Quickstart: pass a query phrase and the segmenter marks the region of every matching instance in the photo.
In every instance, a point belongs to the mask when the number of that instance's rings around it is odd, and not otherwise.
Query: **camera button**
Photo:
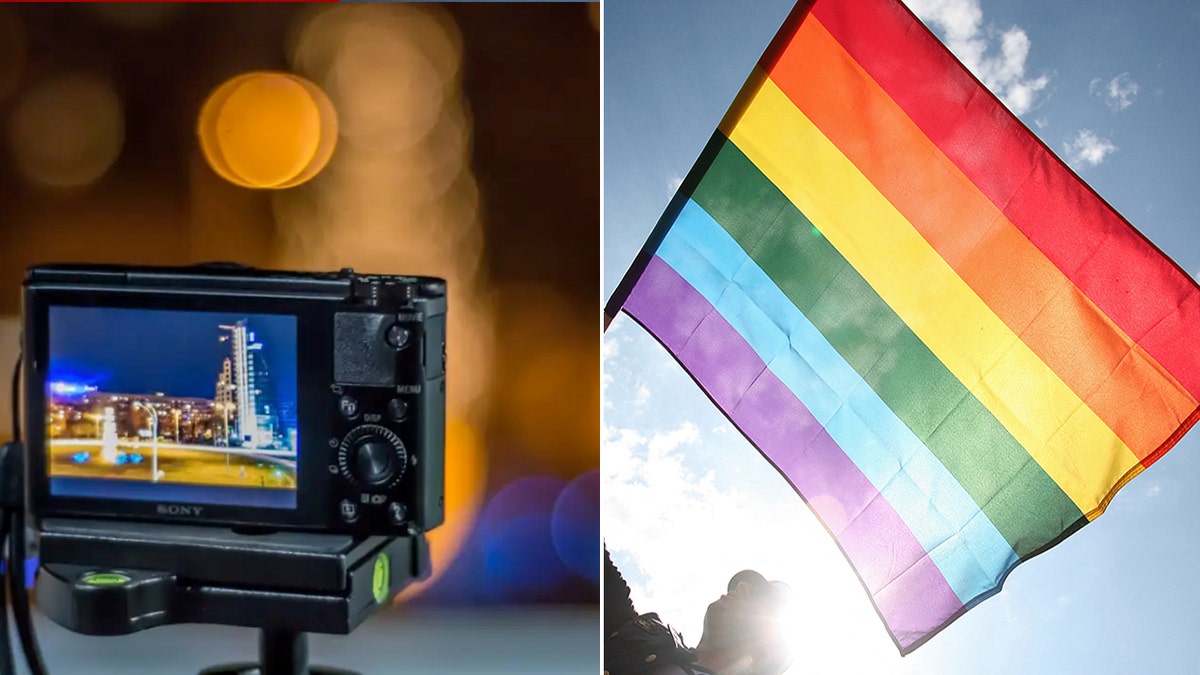
[[[387,405],[387,412],[389,419],[397,423],[401,422],[407,417],[408,411],[408,405],[404,400],[397,398],[392,398]]]
[[[348,419],[352,419],[357,417],[359,408],[357,400],[351,396],[348,395],[344,395],[339,398],[339,410],[342,416]]]
[[[358,520],[360,513],[359,515],[358,505],[348,499],[343,499],[340,503],[340,512],[343,522],[352,523]]]
[[[405,523],[407,519],[407,510],[404,504],[400,502],[391,502],[389,505],[389,512],[392,522],[397,525],[400,525]]]
[[[385,340],[393,349],[400,350],[406,348],[410,343],[412,336],[412,331],[397,323],[388,327],[385,334]]]

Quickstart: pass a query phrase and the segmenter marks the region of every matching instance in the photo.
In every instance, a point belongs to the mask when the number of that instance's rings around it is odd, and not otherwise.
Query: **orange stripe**
[[[1195,410],[1197,403],[1166,370],[1126,335],[1099,308],[1049,261],[919,128],[816,19],[810,15],[769,73],[772,80],[875,185],[1012,331],[1017,334],[1122,440],[1143,461]]]

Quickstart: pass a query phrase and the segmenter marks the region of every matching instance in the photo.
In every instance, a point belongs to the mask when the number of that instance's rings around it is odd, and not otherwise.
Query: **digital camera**
[[[34,518],[63,517],[182,522],[260,531],[277,529],[379,535],[417,534],[439,525],[444,517],[445,353],[446,283],[442,279],[426,277],[270,271],[216,264],[182,268],[56,265],[29,268],[24,283],[22,354],[27,507]]]

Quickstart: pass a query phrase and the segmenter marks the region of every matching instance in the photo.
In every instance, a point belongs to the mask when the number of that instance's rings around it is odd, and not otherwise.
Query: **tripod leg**
[[[330,667],[315,666],[310,669],[308,665],[308,646],[306,633],[294,631],[261,629],[260,634],[259,650],[260,662],[256,664],[245,663],[211,667],[201,671],[200,675],[359,675],[358,672]]]
[[[295,631],[262,629],[260,633],[260,653],[261,675],[308,675],[308,663],[307,634]]]

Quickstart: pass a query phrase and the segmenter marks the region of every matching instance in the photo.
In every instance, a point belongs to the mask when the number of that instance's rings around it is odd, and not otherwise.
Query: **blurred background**
[[[431,671],[445,672],[448,639],[436,626],[463,627],[466,643],[524,644],[461,667],[476,672],[595,672],[598,661],[599,346],[594,308],[599,292],[599,3],[419,3],[336,5],[0,5],[0,363],[16,362],[20,285],[25,267],[46,261],[176,265],[219,260],[272,268],[436,275],[449,279],[447,523],[430,534],[436,577],[405,592],[386,618],[372,620],[342,648],[338,638],[313,641],[316,662],[324,651],[349,661],[337,664],[375,673],[371,653],[395,660],[395,644],[373,645],[371,634],[412,641],[413,668],[386,672],[423,672],[417,652],[427,653]],[[153,641],[180,673],[224,656],[171,627],[128,638],[83,638],[46,625],[42,635],[49,666],[77,651],[90,658],[88,672],[104,672],[95,651],[112,640]],[[204,628],[206,639],[229,645],[230,657],[252,655],[254,632]],[[151,657],[139,666],[112,657],[121,672],[169,672]],[[0,415],[0,437],[10,434],[8,415]]]

